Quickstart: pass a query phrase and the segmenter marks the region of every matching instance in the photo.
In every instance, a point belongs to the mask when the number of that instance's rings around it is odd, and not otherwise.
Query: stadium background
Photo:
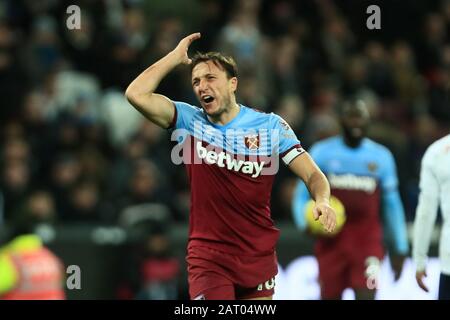
[[[351,95],[364,99],[369,106],[372,116],[370,136],[389,147],[397,161],[401,192],[409,224],[414,220],[420,160],[427,146],[448,132],[450,116],[449,88],[450,70],[450,0],[342,1],[192,0],[14,1],[0,1],[0,218],[1,238],[5,238],[11,224],[45,218],[47,223],[38,230],[52,249],[68,264],[80,265],[82,273],[82,289],[68,291],[69,298],[83,299],[148,297],[187,298],[184,257],[189,203],[189,191],[183,166],[174,166],[170,159],[170,134],[146,121],[126,101],[123,94],[126,87],[138,73],[176,46],[181,37],[191,32],[200,31],[203,37],[192,46],[192,51],[221,50],[234,56],[240,68],[238,95],[242,103],[279,114],[289,122],[306,148],[317,140],[339,132],[334,109],[339,102]],[[272,201],[272,215],[282,232],[278,250],[281,264],[287,266],[294,258],[311,253],[311,240],[295,231],[289,207],[295,179],[288,170],[282,167],[275,183]],[[176,100],[196,102],[190,86],[188,68],[179,67],[163,80],[157,91]],[[381,30],[368,30],[366,7],[375,3],[381,7]],[[68,5],[77,4],[81,10],[81,30],[69,30],[66,25]],[[157,284],[146,281],[153,277],[162,279]],[[434,242],[431,254],[437,254]]]

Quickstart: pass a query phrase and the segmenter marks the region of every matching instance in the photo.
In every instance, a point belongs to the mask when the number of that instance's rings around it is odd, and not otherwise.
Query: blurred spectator
[[[51,206],[49,199],[48,194],[36,192],[29,200],[28,207],[30,216],[26,217],[21,221],[15,224],[10,238],[10,242],[0,249],[0,299],[11,300],[58,300],[65,299],[66,295],[64,290],[65,280],[64,266],[61,260],[43,244],[41,237],[37,233],[37,227],[42,223],[47,222],[48,218],[47,214]]]
[[[178,279],[180,272],[180,264],[177,258],[171,253],[170,242],[167,232],[164,228],[154,228],[144,239],[140,262],[138,268],[141,280],[136,296],[137,299],[160,300],[174,300],[178,298]]]
[[[81,147],[78,153],[78,157],[80,165],[81,174],[82,176],[91,180],[99,185],[104,185],[107,181],[107,176],[109,172],[108,161],[105,156],[101,151],[96,145],[89,145],[85,140],[85,145]]]
[[[7,163],[12,162],[10,163],[25,161],[27,163],[31,156],[30,153],[30,148],[27,142],[21,138],[11,138],[6,141],[3,147],[2,162]]]
[[[98,25],[93,20],[93,16],[83,5],[83,15],[80,21],[81,25],[80,29],[73,29],[63,28],[64,31],[62,37],[64,53],[66,57],[71,63],[73,68],[80,71],[95,74],[102,70],[104,62],[102,59],[102,52],[105,48],[104,40],[99,35]]]
[[[322,140],[337,134],[339,131],[339,125],[334,116],[330,114],[326,113],[322,113],[310,118],[308,123],[304,130],[304,136],[303,140],[305,141],[304,146],[310,146],[316,141]]]
[[[366,57],[362,55],[357,54],[350,57],[346,60],[346,64],[345,69],[343,72],[343,85],[342,90],[343,94],[348,96],[361,94],[361,91],[368,89],[367,88],[368,66]]]
[[[133,164],[139,159],[143,158],[147,155],[148,151],[148,147],[143,139],[137,135],[131,139],[127,144],[123,146],[122,152],[117,155],[116,158],[112,164],[112,168],[111,173],[108,178],[108,186],[107,191],[109,195],[113,198],[121,195],[127,188],[127,182],[132,173],[133,168]]]
[[[103,95],[100,102],[101,116],[102,120],[105,124],[108,135],[108,139],[112,145],[114,147],[118,150],[131,139],[137,128],[142,122],[142,119],[137,111],[130,111],[129,105],[124,96],[123,93],[115,90],[108,90]]]
[[[263,1],[262,6],[264,21],[267,21],[267,26],[262,26],[262,30],[272,36],[279,36],[288,33],[289,29],[294,22],[298,19],[294,5],[292,1],[283,0],[279,1]]]
[[[23,139],[25,135],[25,132],[23,124],[19,120],[15,119],[11,119],[1,128],[2,134],[3,142],[9,139],[17,139],[15,138]]]
[[[267,97],[258,93],[265,92],[268,88],[267,80],[268,52],[269,46],[259,28],[259,20],[260,0],[235,1],[232,11],[231,18],[221,31],[217,45],[217,50],[233,57],[240,67],[239,72],[239,77],[241,81],[239,95],[242,99],[244,104],[252,104],[264,111],[267,107]]]
[[[58,151],[74,153],[78,150],[81,142],[80,136],[80,132],[75,120],[69,116],[67,117],[61,117],[58,122],[55,129],[56,129],[55,135],[52,137],[55,139],[54,144],[54,148]]]
[[[450,45],[448,44],[442,47],[439,55],[440,59],[440,66],[435,70],[433,80],[429,84],[429,111],[432,116],[439,120],[446,122],[450,121],[450,100],[449,96],[450,88]]]
[[[51,178],[50,182],[51,190],[55,198],[57,211],[62,221],[67,217],[69,210],[69,205],[70,191],[80,178],[81,174],[81,167],[78,159],[73,155],[69,153],[57,155],[53,161],[51,169]]]
[[[279,103],[275,108],[274,112],[284,119],[289,119],[289,124],[295,132],[300,131],[304,124],[305,116],[305,109],[304,104],[300,96],[292,94],[288,95],[285,95],[280,98]]]
[[[227,1],[207,0],[200,0],[200,16],[198,20],[202,23],[200,25],[197,29],[202,31],[202,36],[195,45],[200,49],[198,50],[205,52],[210,50],[214,47],[216,40],[219,35],[222,28],[229,18],[227,13],[229,12],[228,7],[233,3]]]
[[[5,220],[7,221],[13,218],[20,205],[24,202],[28,192],[30,191],[31,185],[30,169],[26,161],[18,161],[16,162],[8,162],[2,165],[1,178],[1,185],[0,189],[4,203]]]
[[[41,223],[50,224],[56,223],[57,219],[57,215],[54,201],[53,197],[50,192],[44,189],[37,188],[29,195],[15,215],[13,223],[19,225],[24,225],[28,224],[36,226]]]
[[[151,160],[145,159],[137,159],[133,164],[131,175],[129,175],[127,183],[127,189],[121,197],[116,202],[116,208],[121,212],[132,206],[140,204],[157,203],[171,205],[170,197],[168,193],[164,192],[165,188],[160,182],[160,173],[157,167]]]
[[[415,56],[409,44],[405,42],[396,42],[391,50],[391,57],[390,61],[392,66],[393,73],[394,89],[397,95],[397,98],[403,103],[409,106],[414,113],[419,112],[419,108],[424,104],[424,91],[425,91],[423,78],[418,74],[415,62]]]
[[[240,70],[241,75],[252,74],[258,71],[259,67],[258,63],[261,63],[262,47],[263,43],[262,34],[259,29],[258,23],[258,19],[260,0],[249,0],[245,1],[236,1],[230,21],[224,27],[221,32],[221,38],[219,44],[219,51],[227,53],[234,57],[238,65],[242,66]]]
[[[151,46],[147,47],[148,52],[145,56],[142,61],[146,65],[150,64],[161,56],[167,54],[178,42],[183,35],[183,27],[181,19],[172,15],[165,14],[158,18],[155,28],[156,32],[152,35]],[[188,71],[182,68],[176,68],[173,73],[169,73],[165,79],[159,84],[158,91],[162,94],[170,96],[175,100],[180,100],[187,96],[192,96],[192,102],[195,100],[189,82],[184,79],[189,79]]]
[[[70,222],[93,222],[97,223],[102,222],[102,215],[104,207],[102,207],[101,198],[101,193],[95,182],[89,181],[81,181],[74,185],[69,194],[69,202],[67,211],[65,217],[65,221]]]
[[[120,27],[115,30],[110,30],[108,35],[109,41],[109,47],[111,54],[107,56],[107,62],[103,71],[100,75],[102,76],[102,83],[104,87],[116,87],[124,91],[130,79],[138,72],[140,66],[140,62],[143,58],[143,51],[149,39],[145,34],[146,25],[146,20],[143,14],[143,11],[133,7],[125,9],[122,13],[122,19]]]
[[[47,119],[54,120],[63,115],[67,117],[70,116],[80,122],[91,121],[98,118],[100,112],[97,108],[97,100],[99,97],[99,83],[98,79],[88,74],[72,70],[65,68],[49,74],[45,80],[44,85],[41,89],[44,93],[47,101],[45,103],[45,115]]]
[[[273,72],[275,77],[273,82],[275,86],[277,95],[288,94],[296,94],[302,85],[300,82],[301,75],[298,71],[299,57],[301,53],[300,45],[294,38],[285,36],[278,39],[274,44],[274,51],[273,62],[274,68]]]
[[[146,300],[175,300],[179,298],[178,285],[180,274],[180,263],[178,259],[171,251],[171,246],[170,239],[165,228],[161,226],[155,226],[149,228],[141,243],[138,246],[137,251],[132,270],[131,268],[130,281],[131,297],[135,299]]]
[[[423,24],[423,35],[418,43],[417,51],[418,53],[418,61],[419,68],[425,75],[429,81],[433,81],[434,73],[439,66],[440,56],[440,49],[448,40],[445,22],[443,16],[439,13],[434,12],[432,13],[428,13],[425,18]]]
[[[120,299],[168,300],[178,299],[179,291],[178,281],[181,274],[180,266],[180,262],[173,252],[169,230],[169,226],[172,220],[170,212],[167,207],[157,204],[146,204],[128,208],[122,214],[119,220],[120,225],[126,228],[130,233],[136,237],[129,252],[131,253],[124,268],[125,272],[117,293]]]
[[[28,88],[29,83],[29,79],[26,68],[18,59],[18,53],[20,52],[22,43],[19,42],[20,37],[9,25],[2,20],[0,20],[0,101],[2,106],[0,109],[0,124],[3,125],[8,120],[19,115],[18,114],[19,108],[16,107],[21,105],[24,96]]]
[[[442,8],[442,10],[441,10],[445,17],[447,24],[450,20],[450,1],[446,0],[442,0],[441,2]]]
[[[334,14],[327,16],[330,14],[324,14],[323,17],[322,45],[330,68],[335,72],[344,72],[347,59],[347,57],[351,52],[354,46],[354,36],[348,27],[345,19]],[[325,3],[322,1],[318,3]]]
[[[43,80],[47,74],[54,71],[61,66],[62,62],[61,43],[57,31],[57,23],[54,17],[46,14],[41,14],[34,18],[31,30],[31,37],[23,53],[23,57],[26,64],[27,71],[30,75],[33,82],[37,83]]]
[[[388,62],[388,57],[385,49],[383,45],[379,42],[372,41],[367,44],[365,49],[366,51],[366,56],[368,57],[367,76],[367,84],[376,94],[382,98],[392,98],[394,94],[394,91],[391,66]]]
[[[46,109],[48,105],[42,92],[37,90],[33,90],[26,95],[22,111],[22,117],[25,134],[30,144],[34,157],[36,161],[41,161],[46,158],[46,155],[48,147],[48,141],[51,139],[50,134],[50,123],[46,115]]]
[[[169,170],[167,170],[165,164],[169,161],[170,153],[170,149],[167,143],[170,139],[170,138],[166,131],[149,121],[144,121],[139,128],[137,134],[138,139],[142,139],[143,143],[147,146],[147,154],[155,163],[164,174],[167,175]]]

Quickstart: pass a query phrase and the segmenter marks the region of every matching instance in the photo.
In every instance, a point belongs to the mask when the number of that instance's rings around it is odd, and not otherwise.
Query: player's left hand
[[[420,288],[424,290],[425,292],[429,292],[429,290],[427,286],[424,282],[424,278],[428,277],[427,276],[427,274],[426,270],[417,270],[416,273],[416,280]]]
[[[316,202],[316,204],[313,210],[314,219],[320,221],[324,227],[327,232],[333,232],[336,226],[336,214],[334,210],[329,204],[330,203],[322,202]]]
[[[401,276],[401,275],[403,268],[404,262],[406,257],[403,255],[396,254],[390,256],[390,261],[392,269],[394,273],[394,280],[397,281]]]

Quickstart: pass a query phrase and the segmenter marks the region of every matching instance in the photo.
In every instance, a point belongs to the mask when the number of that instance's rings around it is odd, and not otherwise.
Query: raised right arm
[[[192,42],[200,37],[200,33],[194,33],[182,39],[174,50],[152,65],[142,72],[127,88],[125,93],[126,97],[131,104],[148,119],[162,128],[168,128],[175,114],[175,109],[174,105],[170,99],[162,95],[154,93],[160,82],[170,71],[180,64],[190,64],[191,60],[188,56],[187,52],[189,47]]]

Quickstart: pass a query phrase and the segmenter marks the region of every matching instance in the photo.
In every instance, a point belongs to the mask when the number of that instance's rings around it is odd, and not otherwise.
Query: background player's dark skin
[[[342,108],[340,118],[340,122],[342,129],[342,133],[345,144],[352,148],[356,148],[360,145],[362,141],[367,135],[370,119],[370,114],[365,104],[361,101],[357,102],[347,102]],[[400,278],[403,267],[405,256],[395,254],[390,254],[390,259],[395,281]],[[355,299],[364,299],[366,300],[375,298],[375,290],[365,289],[357,289],[355,292]]]
[[[363,138],[367,136],[369,121],[370,116],[368,111],[364,104],[352,103],[346,103],[342,108],[340,120],[344,140],[347,145],[352,148],[357,148],[360,144]]]

